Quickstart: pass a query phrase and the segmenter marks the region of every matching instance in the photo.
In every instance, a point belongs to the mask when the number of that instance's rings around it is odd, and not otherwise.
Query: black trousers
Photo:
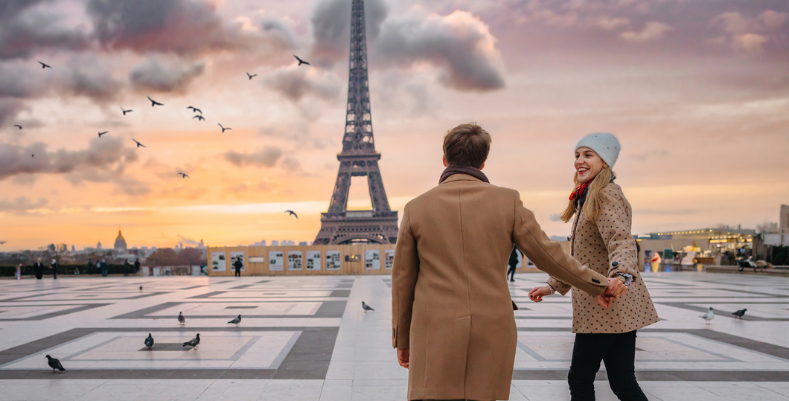
[[[570,371],[568,377],[572,401],[595,401],[594,382],[596,374],[599,370],[601,360],[605,363],[609,384],[612,390],[621,401],[648,401],[636,380],[634,364],[635,356],[636,330],[631,332],[614,334],[604,333],[577,333],[574,346]]]
[[[240,269],[235,269],[235,277],[239,277],[241,276],[240,271]]]
[[[515,265],[510,265],[507,272],[507,279],[510,280],[514,281],[514,277],[517,266]]]
[[[55,267],[56,268],[52,268],[53,275],[53,279],[57,279],[58,272],[59,268]]]

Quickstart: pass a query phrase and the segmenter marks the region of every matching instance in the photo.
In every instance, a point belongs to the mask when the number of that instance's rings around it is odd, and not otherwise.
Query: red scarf
[[[569,198],[569,200],[574,200],[580,198],[580,197],[589,185],[591,182],[591,180],[584,183],[582,184],[574,190],[571,194]]]

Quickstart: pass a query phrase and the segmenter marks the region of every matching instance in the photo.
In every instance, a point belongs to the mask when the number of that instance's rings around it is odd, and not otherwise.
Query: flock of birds
[[[713,307],[710,307],[708,311],[703,315],[699,316],[706,321],[706,325],[710,325],[711,321],[713,320],[715,316]],[[731,313],[735,316],[735,319],[741,320],[745,314],[747,310],[748,309],[742,309]]]
[[[62,365],[61,361],[48,355],[46,355],[49,367],[53,369],[53,373],[57,371],[63,371],[67,370]],[[197,332],[196,337],[183,343],[182,347],[191,347],[186,351],[196,349],[200,343],[200,334]],[[151,332],[145,339],[144,344],[148,350],[152,350],[155,342]],[[238,328],[242,320],[240,313],[237,317],[227,322],[227,324],[233,324]],[[179,312],[177,319],[180,326],[185,326],[186,319],[182,312]],[[366,314],[369,311],[373,311],[375,310],[363,301],[362,302],[362,308]],[[143,287],[139,286],[140,290],[142,291]]]
[[[202,110],[193,106],[186,107],[195,114],[192,118],[201,121],[205,121]],[[146,96],[151,103],[151,107],[164,106],[164,104],[153,99],[149,96]],[[311,65],[310,63],[302,59],[296,55],[292,55],[298,62],[298,66],[307,65]],[[133,138],[132,141],[136,144],[136,148],[148,148],[145,145]],[[40,61],[38,61],[42,68],[43,69],[53,69],[52,66]],[[232,128],[223,126],[220,122],[218,125],[224,134],[228,130],[232,130]],[[121,105],[120,109],[125,117],[127,113],[133,112],[135,110],[129,109],[124,109]],[[176,175],[180,175],[184,179],[190,178],[188,174],[179,171]],[[250,81],[259,74],[245,73]],[[98,137],[100,138],[110,132],[108,131],[98,131]],[[295,212],[289,210],[285,212],[299,219]],[[19,130],[23,130],[22,125],[16,124],[13,126]],[[36,157],[33,153],[30,157]]]

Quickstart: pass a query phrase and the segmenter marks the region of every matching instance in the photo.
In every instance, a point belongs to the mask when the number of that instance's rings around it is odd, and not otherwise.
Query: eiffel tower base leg
[[[321,228],[315,240],[313,245],[331,245],[350,244],[358,242],[385,244],[395,244],[397,239],[398,221],[397,212],[390,212],[391,216],[354,216],[354,211],[342,213],[347,216],[334,216],[330,213],[322,213]],[[358,214],[373,214],[369,212],[358,212]]]

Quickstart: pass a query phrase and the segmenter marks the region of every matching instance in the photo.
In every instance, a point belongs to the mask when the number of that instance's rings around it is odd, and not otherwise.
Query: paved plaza
[[[407,371],[397,364],[391,341],[391,279],[387,276],[315,276],[311,277],[221,277],[70,278],[0,282],[0,400],[324,400],[406,400]],[[636,373],[650,400],[678,401],[733,400],[789,400],[789,278],[701,273],[644,273],[646,281],[662,321],[638,332]],[[572,349],[570,297],[551,296],[539,305],[528,301],[527,291],[545,281],[545,274],[519,274],[510,290],[521,310],[514,312],[520,333],[510,400],[570,400],[565,378]],[[598,400],[615,400],[602,371],[597,382]],[[58,357],[67,370],[53,374],[44,355]],[[718,314],[708,327],[699,316],[712,306]],[[196,349],[182,346],[199,332],[201,341]],[[747,307],[748,311],[743,320],[736,320],[730,312]],[[150,351],[143,343],[150,332],[156,342]],[[365,301],[376,310],[364,314],[360,302]],[[241,313],[242,321],[238,327],[227,322]],[[176,318],[180,311],[187,319],[182,327]]]

